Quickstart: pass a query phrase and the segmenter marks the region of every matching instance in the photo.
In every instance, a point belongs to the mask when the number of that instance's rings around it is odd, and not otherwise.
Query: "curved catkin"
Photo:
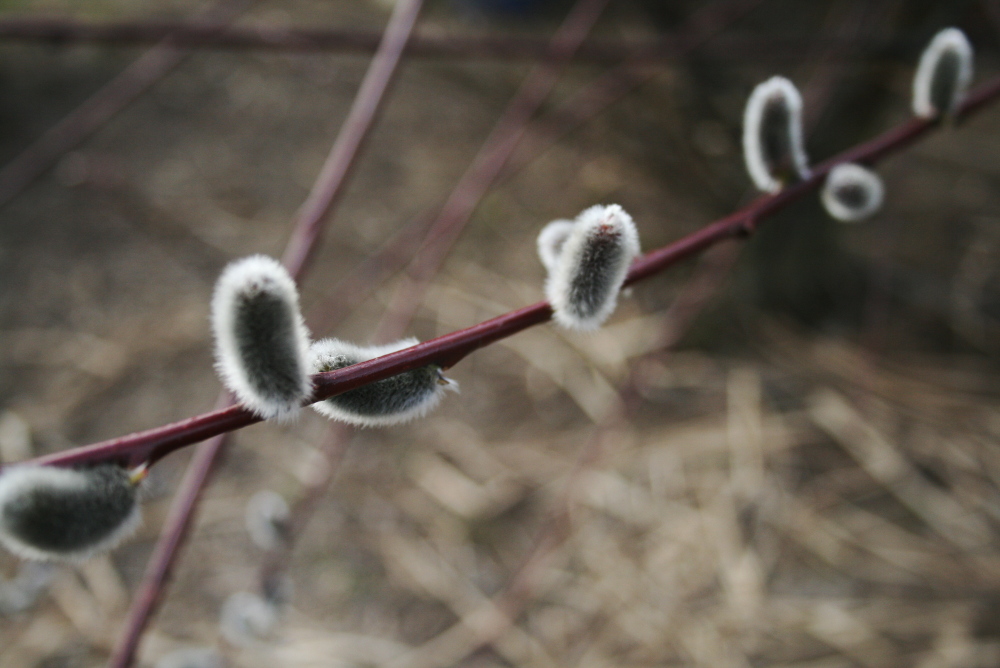
[[[289,538],[291,510],[288,504],[282,496],[271,490],[261,490],[252,496],[248,502],[245,513],[245,525],[253,543],[264,550],[275,550],[287,544]]]
[[[863,220],[876,213],[881,206],[884,195],[884,188],[881,178],[874,172],[858,164],[844,163],[833,168],[827,176],[821,194],[821,200],[829,215],[842,222],[855,222]]]
[[[0,543],[22,558],[44,560],[62,559],[79,560],[112,548],[133,532],[141,521],[135,477],[125,469],[114,465],[103,465],[86,469],[72,469],[26,466],[6,469],[0,476]]]
[[[964,33],[956,28],[949,28],[939,31],[922,53],[913,83],[913,111],[919,118],[930,118],[953,113],[962,101],[973,74],[973,50]]]
[[[558,261],[550,271],[545,290],[557,323],[567,328],[585,331],[596,329],[609,317],[616,307],[617,297],[632,261],[640,252],[638,233],[630,216],[618,205],[598,205],[587,209],[578,216],[569,235],[562,246]]]
[[[399,424],[425,415],[439,404],[446,390],[458,391],[457,383],[444,377],[439,366],[428,365],[350,390],[312,405],[315,410],[329,418],[355,425],[369,427]],[[409,338],[386,345],[363,347],[333,338],[316,341],[311,347],[312,373],[331,371],[376,358],[418,344],[418,339]]]
[[[235,394],[244,405],[263,418],[286,418],[297,412],[302,402],[311,393],[311,384],[307,370],[309,335],[299,311],[298,296],[294,283],[283,266],[272,258],[256,255],[234,262],[224,270],[217,283],[212,304],[212,321],[216,344],[217,369],[226,387]]]
[[[259,596],[248,592],[236,592],[227,598],[221,609],[219,624],[221,634],[232,645],[238,647],[248,646],[267,638],[273,633],[278,621],[278,609],[273,605]]]
[[[803,146],[802,125],[802,99],[796,87],[786,78],[775,76],[757,86],[749,97],[744,114],[743,140],[744,158],[749,175],[758,189],[767,192],[778,192],[787,181],[807,178],[809,174],[808,160]]]
[[[559,219],[551,222],[544,227],[537,238],[537,248],[540,260],[545,268],[551,272],[557,264],[564,244],[574,226],[574,221],[565,219]]]

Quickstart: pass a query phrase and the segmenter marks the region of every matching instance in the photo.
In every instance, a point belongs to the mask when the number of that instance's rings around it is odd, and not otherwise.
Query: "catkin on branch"
[[[83,469],[69,469],[41,466],[23,466],[6,469],[0,476],[0,542],[13,553],[23,558],[39,560],[80,560],[111,549],[135,531],[142,519],[137,497],[137,485],[145,473],[144,468],[131,472],[121,467],[109,464]]]
[[[224,270],[217,283],[212,303],[212,321],[216,344],[217,369],[225,384],[250,410],[264,418],[285,418],[295,414],[311,391],[308,367],[309,334],[299,310],[298,295],[293,281],[281,264],[269,257],[257,255],[234,262]]]

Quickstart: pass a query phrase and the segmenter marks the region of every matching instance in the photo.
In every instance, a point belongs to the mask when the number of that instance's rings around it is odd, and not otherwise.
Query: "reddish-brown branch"
[[[584,40],[606,5],[608,0],[578,0],[551,41],[549,61],[533,69],[523,82],[470,165],[454,188],[427,232],[421,247],[413,260],[403,281],[394,292],[373,337],[377,341],[388,341],[398,338],[415,315],[432,280],[464,229],[474,211],[506,165],[525,133],[528,123],[551,92],[563,71]]]
[[[375,51],[380,39],[378,32],[339,29],[263,26],[233,26],[221,31],[219,23],[202,21],[150,21],[86,22],[65,18],[11,17],[0,19],[0,39],[57,44],[92,43],[123,45],[154,43],[169,37],[175,46],[187,48],[242,49],[370,54]],[[435,58],[467,58],[509,60],[541,59],[547,56],[549,41],[542,37],[494,35],[455,36],[415,35],[405,50],[408,57]],[[682,33],[641,41],[595,39],[581,45],[577,58],[582,61],[610,64],[627,60],[633,62],[654,62],[675,59],[687,50],[689,39]],[[816,44],[818,40],[793,36],[732,36],[724,37],[707,55],[723,58],[782,56],[798,56]],[[873,51],[898,50],[894,45],[882,41],[832,38],[819,38],[819,44],[840,47],[838,54],[843,57],[865,57]]]
[[[873,163],[907,146],[936,127],[937,122],[918,119],[911,119],[873,139],[851,148],[815,167],[809,178],[774,195],[761,197],[739,211],[640,258],[632,266],[625,284],[630,285],[652,276],[722,240],[751,234],[763,220],[819,187],[828,171],[835,165],[844,162]],[[539,302],[478,324],[385,356],[338,370],[312,376],[316,389],[311,401],[320,400],[393,375],[429,364],[450,367],[475,350],[549,320],[552,311],[546,302]],[[106,461],[127,462],[149,457],[154,459],[208,437],[261,421],[241,407],[232,407],[151,430],[31,460],[33,464],[68,465]],[[961,107],[960,115],[964,120],[1000,96],[1000,76],[974,90]]]
[[[423,0],[406,0],[398,2],[386,29],[381,43],[368,69],[335,143],[306,201],[299,211],[283,260],[292,277],[300,276],[308,261],[323,224],[336,204],[361,148],[372,127],[423,4]],[[205,434],[212,439],[199,446],[183,477],[126,619],[124,630],[109,662],[109,668],[123,668],[132,665],[142,634],[159,600],[173,563],[186,535],[203,489],[226,440],[227,431]],[[219,400],[220,408],[215,414],[228,414],[229,425],[237,427],[247,425],[245,411],[231,404],[231,399],[224,393]],[[205,426],[196,418],[187,425],[196,432]],[[149,460],[163,456],[158,449],[149,450]],[[130,455],[122,461],[137,462]]]
[[[591,119],[639,85],[655,76],[657,69],[629,63],[614,69],[598,78],[561,102],[553,112],[527,126],[519,141],[517,149],[495,177],[494,183],[501,184],[512,178],[564,136]],[[433,225],[440,210],[432,208],[414,217],[378,251],[363,261],[330,291],[331,295],[321,303],[314,323],[318,331],[327,331],[351,309],[364,302],[383,280],[403,267],[419,246],[426,242],[426,229]],[[684,55],[702,46],[725,28],[761,4],[762,0],[721,0],[700,10],[690,17],[680,31],[686,38],[679,55]]]
[[[578,0],[550,41],[549,58],[530,73],[509,104],[463,178],[459,180],[438,217],[431,220],[430,214],[419,217],[387,245],[386,253],[402,258],[406,244],[432,251],[442,257],[449,251],[455,236],[434,235],[449,219],[444,214],[455,201],[464,203],[462,224],[492,184],[516,146],[534,112],[551,91],[559,76],[591,29],[606,5],[608,0]],[[325,475],[306,488],[291,510],[289,537],[284,545],[268,554],[261,569],[262,588],[266,593],[285,570],[297,538],[304,529],[318,502],[329,485],[348,445],[353,429],[346,425],[334,423],[329,430],[321,450],[327,457],[329,465]],[[397,312],[387,309],[387,318],[376,338],[390,338],[407,327],[414,312]],[[337,294],[332,300],[341,304],[340,314],[348,301],[352,301],[369,286],[361,282],[350,295]],[[362,274],[368,276],[371,263],[362,264]],[[438,269],[439,264],[424,277],[428,282]],[[422,243],[418,236],[427,227]],[[400,292],[409,284],[405,284],[396,290]],[[413,295],[421,300],[423,295]]]

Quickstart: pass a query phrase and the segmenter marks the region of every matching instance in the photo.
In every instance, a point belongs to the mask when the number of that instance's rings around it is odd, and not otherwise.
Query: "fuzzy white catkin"
[[[71,469],[35,466],[11,467],[0,473],[0,542],[13,553],[23,558],[41,560],[83,560],[95,554],[109,550],[133,533],[142,521],[136,485],[127,470],[113,465],[101,465],[86,469]]]
[[[973,74],[973,50],[964,33],[956,28],[949,28],[939,31],[922,53],[913,82],[913,112],[920,118],[932,118],[940,114],[952,114],[963,99]]]
[[[550,270],[545,288],[546,295],[552,307],[556,323],[570,329],[585,331],[597,329],[613,312],[617,303],[617,297],[633,260],[640,252],[638,233],[631,217],[618,205],[597,205],[584,210],[576,219],[558,254],[558,260]]]
[[[574,221],[565,219],[559,219],[551,222],[544,227],[537,238],[537,248],[540,260],[545,268],[551,272],[557,264],[564,244],[574,226]]]
[[[288,504],[282,496],[272,490],[261,490],[253,495],[247,503],[245,515],[245,522],[248,533],[253,543],[263,550],[274,550],[284,545],[288,539],[288,524],[290,516],[290,509]]]
[[[875,214],[883,204],[884,188],[881,178],[875,172],[860,165],[852,163],[844,163],[834,167],[827,176],[821,194],[821,200],[827,212],[835,219],[844,222],[859,222]]]
[[[784,180],[790,178],[806,179],[809,174],[808,159],[804,148],[802,126],[802,98],[794,84],[786,78],[776,76],[756,86],[747,102],[744,114],[743,139],[744,160],[749,174],[757,188],[766,192],[778,192],[783,186]]]
[[[315,410],[328,418],[363,427],[388,426],[405,422],[424,416],[439,404],[446,390],[458,391],[458,383],[444,377],[437,366],[428,365],[353,389],[312,405]],[[312,373],[330,371],[373,359],[416,345],[419,341],[412,337],[381,346],[360,346],[341,340],[331,338],[315,342],[311,347]]]
[[[224,638],[233,646],[245,646],[267,638],[274,630],[278,620],[278,612],[276,608],[261,597],[249,592],[236,592],[228,597],[222,607],[220,614],[220,630]]]
[[[212,302],[212,322],[216,345],[216,366],[225,385],[244,405],[262,418],[287,418],[295,414],[311,391],[308,369],[309,334],[299,310],[298,294],[293,280],[281,264],[268,256],[256,255],[235,262],[226,267],[218,280]]]

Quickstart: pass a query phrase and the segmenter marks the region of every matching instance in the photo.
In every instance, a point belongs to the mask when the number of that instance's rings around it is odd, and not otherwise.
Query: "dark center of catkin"
[[[947,50],[942,54],[937,63],[931,80],[930,101],[938,113],[946,113],[951,110],[956,88],[958,84],[959,74],[961,67],[961,57],[953,50]]]
[[[347,391],[325,400],[342,409],[356,415],[376,417],[401,413],[412,408],[420,403],[431,393],[436,392],[439,376],[438,367],[431,365],[405,372]],[[320,371],[331,371],[353,365],[362,361],[343,355],[338,355],[329,362],[323,365]]]
[[[295,314],[286,301],[270,292],[261,290],[242,297],[244,301],[241,308],[237,309],[237,320],[235,328],[237,346],[246,368],[248,380],[257,392],[272,397],[290,400],[300,396],[302,383],[298,351],[295,346]]]
[[[870,195],[869,189],[859,183],[850,183],[838,187],[835,191],[836,199],[846,207],[852,210],[856,210],[864,208],[868,204]]]
[[[615,286],[613,280],[621,264],[624,251],[621,244],[621,232],[611,225],[604,224],[595,228],[583,250],[577,273],[571,281],[570,288],[569,306],[578,317],[588,318],[596,314],[606,302]]]
[[[761,146],[764,160],[771,170],[772,176],[781,177],[793,174],[793,166],[791,139],[791,112],[784,97],[775,95],[768,99],[763,109],[761,128]]]
[[[86,484],[76,488],[60,489],[50,486],[40,487],[25,494],[5,507],[4,522],[16,536],[26,543],[46,551],[67,553],[86,549],[111,535],[124,523],[134,510],[136,502],[136,491],[125,470],[117,466],[105,465],[88,470]]]

